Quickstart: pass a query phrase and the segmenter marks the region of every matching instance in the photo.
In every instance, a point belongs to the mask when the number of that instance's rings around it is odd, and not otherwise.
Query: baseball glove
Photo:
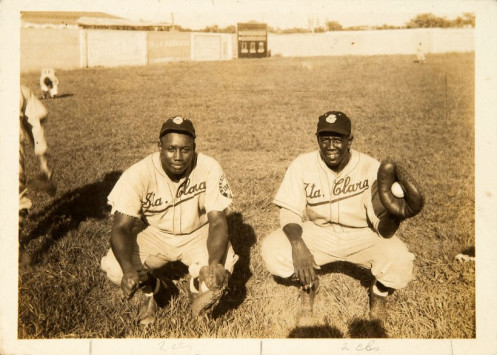
[[[220,264],[213,264],[208,266],[204,266],[200,269],[199,276],[199,290],[198,294],[194,295],[191,306],[194,314],[199,315],[207,311],[211,310],[217,305],[227,289],[229,277],[229,272]]]
[[[36,191],[45,193],[49,195],[50,196],[54,196],[58,187],[56,185],[50,176],[50,179],[46,174],[42,173],[37,176],[36,177],[29,180],[28,179],[27,185],[31,187],[32,189]]]
[[[374,211],[379,220],[377,227],[378,233],[385,238],[389,238],[393,236],[400,226],[401,221],[414,216],[421,211],[424,203],[424,198],[419,188],[414,180],[403,167],[392,161],[388,160],[381,163],[377,175],[377,180],[373,183],[372,190],[372,203]],[[396,181],[400,184],[404,193],[404,198],[398,198],[393,195],[392,190],[392,186]]]
[[[422,209],[424,204],[424,198],[418,185],[403,167],[392,161],[388,160],[381,163],[377,173],[378,189],[378,194],[382,204],[389,213],[400,220],[413,217],[419,213]],[[396,181],[400,184],[404,192],[404,198],[398,198],[393,195],[391,188]]]

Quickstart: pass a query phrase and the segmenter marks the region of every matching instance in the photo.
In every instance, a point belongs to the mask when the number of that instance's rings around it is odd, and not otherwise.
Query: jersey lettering
[[[316,189],[316,185],[313,183],[304,183],[304,188],[306,193],[306,197],[310,199],[317,198],[321,197],[321,193],[320,189]]]
[[[162,205],[162,200],[160,197],[156,199],[155,196],[155,192],[150,192],[146,194],[145,201],[142,201],[142,208],[144,212],[148,211],[151,207],[156,207]]]
[[[204,181],[194,185],[190,187],[190,180],[191,179],[187,178],[182,186],[182,187],[179,188],[177,192],[176,197],[179,198],[182,196],[186,196],[197,193],[198,192],[202,192],[206,191],[206,182]]]
[[[348,176],[344,179],[340,179],[336,182],[334,187],[333,189],[333,193],[335,196],[338,195],[343,195],[356,192],[361,192],[367,190],[369,187],[368,178],[361,182],[351,183],[350,182],[350,177]]]

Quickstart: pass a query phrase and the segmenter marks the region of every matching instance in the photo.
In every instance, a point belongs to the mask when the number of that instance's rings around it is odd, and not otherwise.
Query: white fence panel
[[[311,34],[268,34],[268,46],[271,51],[272,56],[298,57],[313,56],[367,55],[415,54],[419,42],[423,43],[425,53],[466,52],[474,51],[474,29],[417,29],[362,31],[339,31]]]
[[[102,66],[106,66],[110,67],[114,66],[135,65],[147,65],[147,40],[145,31],[109,30],[88,30],[86,38],[87,42],[87,64],[89,67]]]

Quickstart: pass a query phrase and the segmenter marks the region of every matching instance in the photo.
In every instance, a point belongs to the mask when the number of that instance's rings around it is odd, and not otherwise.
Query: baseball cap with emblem
[[[331,132],[341,134],[347,136],[351,135],[351,122],[349,118],[342,112],[338,111],[329,111],[319,117],[316,134],[318,135],[324,132]]]
[[[163,123],[160,131],[159,138],[170,132],[176,132],[188,134],[194,138],[196,137],[195,130],[192,122],[185,118],[179,116],[175,116],[170,118]]]

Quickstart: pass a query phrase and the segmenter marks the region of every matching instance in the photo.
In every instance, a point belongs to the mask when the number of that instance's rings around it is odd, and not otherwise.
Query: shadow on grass
[[[188,273],[188,267],[180,261],[173,262],[168,262],[163,266],[157,269],[153,270],[153,274],[163,280],[179,280],[185,277]]]
[[[331,273],[341,273],[360,281],[361,286],[367,288],[371,286],[374,282],[374,278],[369,269],[366,269],[349,262],[339,261],[322,266],[318,274]]]
[[[292,329],[288,335],[288,338],[343,338],[344,336],[342,332],[338,329],[334,327],[327,325],[322,325],[320,326],[300,326]]]
[[[55,97],[51,98],[46,98],[40,97],[40,99],[45,100],[52,100],[68,97],[74,96],[74,94],[70,93],[65,93],[67,94],[56,95]]]
[[[369,270],[358,266],[353,264],[353,263],[341,261],[331,263],[321,266],[321,270],[317,271],[317,274],[320,275],[328,273],[341,273],[360,281],[361,286],[367,288],[371,286],[374,281],[374,278]],[[299,287],[299,283],[296,279],[290,278],[282,278],[277,276],[273,276],[274,280],[279,284],[286,286],[292,286]]]
[[[41,257],[51,245],[72,230],[77,229],[81,222],[90,219],[102,219],[108,216],[110,208],[107,204],[107,197],[122,173],[119,171],[113,171],[105,175],[103,179],[68,192],[57,199],[41,211],[30,216],[30,219],[39,220],[31,231],[25,237],[26,243],[43,235],[47,236],[33,254],[33,263],[38,263]]]
[[[250,253],[251,247],[256,243],[256,237],[253,228],[248,224],[244,223],[242,214],[238,212],[228,214],[227,219],[231,243],[235,252],[240,257],[234,267],[233,274],[229,281],[229,291],[220,304],[213,312],[212,316],[215,318],[223,315],[230,309],[235,309],[244,301],[247,292],[246,288],[246,284],[252,275],[250,268]]]
[[[382,321],[377,319],[373,320],[355,319],[349,325],[349,329],[348,333],[351,338],[388,338],[387,332],[383,326]]]

